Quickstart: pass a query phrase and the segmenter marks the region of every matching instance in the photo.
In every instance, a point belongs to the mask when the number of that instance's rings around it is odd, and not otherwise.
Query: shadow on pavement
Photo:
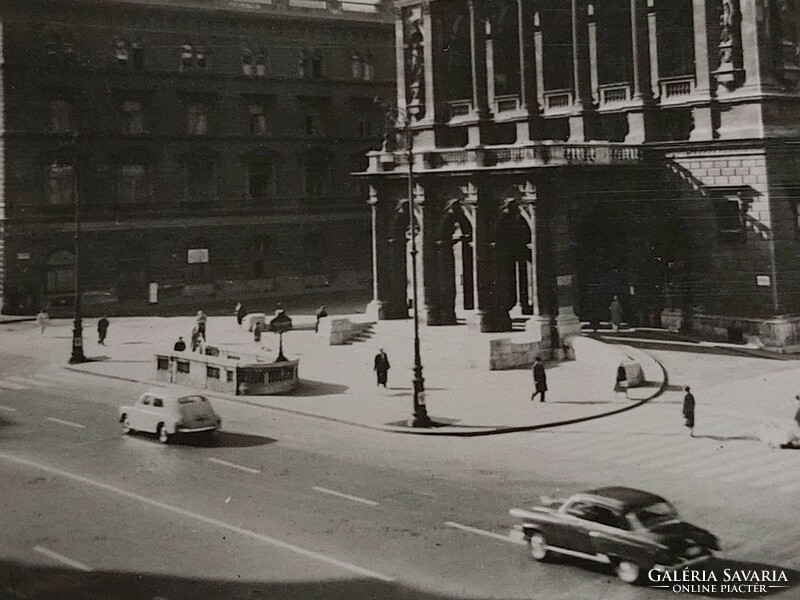
[[[155,598],[205,600],[349,600],[354,599],[409,600],[455,600],[455,597],[419,591],[398,583],[387,583],[369,579],[327,580],[303,582],[261,581],[230,581],[199,578],[192,578],[133,572],[102,571],[84,572],[56,567],[36,567],[8,561],[0,561],[0,599],[55,600],[150,600]]]
[[[312,380],[301,379],[299,387],[289,395],[302,397],[321,396],[343,394],[350,388],[348,386]]]
[[[271,444],[276,442],[276,439],[258,435],[250,434],[245,434],[227,431],[218,431],[214,438],[210,441],[205,442],[198,440],[192,442],[192,445],[202,445],[217,448],[236,448],[253,447]]]

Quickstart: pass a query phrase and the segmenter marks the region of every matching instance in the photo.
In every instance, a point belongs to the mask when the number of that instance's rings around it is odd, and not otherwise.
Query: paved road
[[[578,600],[664,598],[662,591],[624,586],[605,571],[563,563],[533,564],[523,548],[505,539],[510,523],[507,508],[528,504],[539,496],[616,482],[641,487],[670,496],[689,519],[707,526],[723,538],[725,565],[758,564],[799,568],[796,474],[800,453],[773,453],[748,440],[687,439],[683,431],[665,423],[676,407],[666,402],[611,420],[550,432],[475,439],[433,439],[386,434],[222,401],[214,403],[226,427],[215,446],[161,445],[146,436],[122,437],[116,419],[116,408],[142,392],[143,386],[81,375],[41,362],[0,355],[0,476],[3,482],[0,598],[232,598],[524,598]],[[795,587],[783,593],[786,598],[798,597]]]

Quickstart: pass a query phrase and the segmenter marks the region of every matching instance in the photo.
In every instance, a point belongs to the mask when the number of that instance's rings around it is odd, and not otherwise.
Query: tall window
[[[209,66],[207,54],[204,48],[200,47],[195,50],[195,62],[198,69],[203,70],[207,70]]]
[[[271,252],[271,241],[269,235],[258,235],[251,239],[250,244],[250,248],[252,271],[253,278],[261,278],[266,276],[269,270],[268,268]]]
[[[133,43],[131,47],[132,66],[135,71],[143,71],[145,66],[144,47],[143,42],[138,38]]]
[[[515,95],[520,93],[520,68],[518,34],[518,12],[516,0],[495,0],[489,4],[494,58],[495,95]]]
[[[256,54],[255,61],[255,73],[257,77],[264,77],[266,76],[268,56],[266,50],[263,50]]]
[[[141,163],[127,163],[118,166],[117,171],[116,200],[120,203],[146,203],[150,201],[152,188],[151,171],[148,164]]]
[[[114,53],[116,61],[118,67],[123,68],[127,68],[128,66],[129,56],[127,42],[119,38],[115,43],[115,48]]]
[[[307,78],[311,76],[311,58],[309,53],[307,49],[302,49],[299,55],[298,60],[298,76],[301,78]]]
[[[194,49],[192,45],[187,42],[181,48],[181,54],[180,69],[181,71],[190,70],[193,65]]]
[[[316,103],[311,101],[304,104],[303,111],[304,126],[305,134],[310,137],[321,137],[325,135],[325,129],[322,116],[323,114],[321,103]]]
[[[366,58],[364,62],[363,75],[363,79],[369,81],[374,80],[375,76],[374,55],[370,52],[371,53],[367,53]]]
[[[68,205],[73,203],[74,197],[75,174],[72,165],[58,162],[55,162],[48,167],[48,202],[52,205]]]
[[[249,76],[253,76],[253,54],[251,50],[245,47],[242,52],[242,71],[244,75]]]
[[[362,58],[360,53],[356,51],[352,53],[351,58],[351,78],[360,80],[364,78],[364,66]]]
[[[216,196],[216,167],[213,157],[204,155],[196,155],[188,158],[186,162],[186,200],[193,203],[203,203],[212,202]]]
[[[187,105],[187,133],[191,135],[204,135],[208,133],[208,125],[209,107],[207,102],[203,101],[193,101]]]
[[[263,104],[257,103],[251,103],[248,108],[249,112],[249,126],[250,134],[256,136],[264,136],[268,135],[268,121],[266,112],[266,108]]]
[[[596,4],[598,71],[598,77],[600,85],[627,82],[631,82],[633,77],[632,68],[633,63],[632,52],[631,18],[630,16],[631,4],[629,0],[604,0]]]
[[[247,169],[247,183],[248,195],[251,200],[262,203],[275,197],[275,168],[274,161],[269,157],[262,156],[253,158],[248,162]]]
[[[328,197],[330,189],[331,169],[331,162],[330,157],[324,154],[312,154],[306,157],[304,168],[305,193],[308,200],[313,202],[325,199]]]
[[[572,33],[571,14],[569,9],[565,10],[563,4],[560,0],[545,0],[542,4],[540,14],[543,43],[543,73],[545,90],[557,90],[572,88]]]
[[[52,253],[47,260],[46,280],[45,285],[48,293],[66,293],[74,291],[74,271],[75,263],[74,256],[71,252],[62,250]]]
[[[133,134],[142,134],[144,131],[144,119],[142,103],[139,99],[127,99],[122,102],[122,120],[123,118],[122,128],[124,133]]]
[[[661,77],[672,77],[688,75],[694,75],[695,70],[694,59],[694,41],[692,0],[658,0],[656,5],[657,15],[657,34],[659,73]]]
[[[73,105],[67,100],[63,98],[53,98],[50,103],[50,115],[51,131],[54,133],[64,133],[74,131],[74,116]]]
[[[311,56],[311,74],[312,78],[318,79],[322,77],[323,65],[323,59],[321,51],[319,49],[315,49]]]

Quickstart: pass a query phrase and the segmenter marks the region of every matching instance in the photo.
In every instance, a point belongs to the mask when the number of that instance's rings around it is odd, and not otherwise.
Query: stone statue
[[[425,97],[425,79],[424,56],[424,38],[419,21],[409,22],[407,27],[408,53],[407,64],[409,80],[408,88],[409,92],[408,105],[418,107],[415,115],[417,119],[421,116],[424,109]]]

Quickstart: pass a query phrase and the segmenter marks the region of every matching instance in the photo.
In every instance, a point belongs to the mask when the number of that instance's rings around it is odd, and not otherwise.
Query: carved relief
[[[714,73],[718,82],[731,90],[742,83],[744,72],[742,68],[741,23],[741,15],[739,9],[739,0],[721,0],[720,6],[719,37],[718,53],[719,59],[719,67]]]

